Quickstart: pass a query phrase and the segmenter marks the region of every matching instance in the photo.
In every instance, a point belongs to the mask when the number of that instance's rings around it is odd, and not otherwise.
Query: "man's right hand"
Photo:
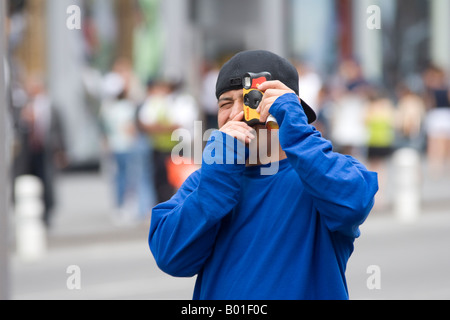
[[[233,119],[225,124],[220,130],[220,131],[237,139],[245,144],[250,144],[251,141],[256,138],[255,130],[242,121],[244,118],[244,111],[239,112]]]

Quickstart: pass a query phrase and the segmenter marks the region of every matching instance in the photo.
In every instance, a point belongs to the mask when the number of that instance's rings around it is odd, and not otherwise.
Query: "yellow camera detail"
[[[258,86],[264,82],[272,80],[272,75],[268,72],[264,72],[260,73],[248,73],[244,76],[243,80],[244,112],[244,121],[250,126],[255,126],[259,124],[265,125],[260,122],[260,114],[256,111],[263,98],[264,94],[262,91],[258,90]],[[271,116],[270,116],[267,123],[265,124],[268,129],[278,129],[278,125],[275,119]]]

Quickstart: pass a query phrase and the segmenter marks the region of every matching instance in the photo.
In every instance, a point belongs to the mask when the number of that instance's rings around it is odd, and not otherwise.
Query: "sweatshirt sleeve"
[[[294,94],[286,94],[276,100],[269,111],[277,120],[280,126],[279,136],[281,147],[286,153],[289,160],[301,179],[307,192],[313,197],[314,204],[318,212],[323,218],[329,230],[333,232],[339,232],[347,236],[355,238],[359,236],[359,227],[366,219],[374,203],[374,197],[378,189],[377,174],[369,171],[354,158],[333,152],[331,143],[323,138],[315,128],[307,123],[307,118],[300,103],[298,96]]]
[[[219,131],[214,131],[204,151],[201,169],[189,177],[174,197],[168,201],[157,206],[153,209],[149,236],[149,245],[159,267],[165,272],[173,276],[182,277],[191,277],[199,272],[212,250],[222,219],[233,210],[238,201],[242,174],[245,169],[246,148],[235,139]]]

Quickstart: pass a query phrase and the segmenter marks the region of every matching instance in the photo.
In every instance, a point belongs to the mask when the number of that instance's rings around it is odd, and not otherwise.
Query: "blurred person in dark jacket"
[[[42,77],[36,75],[32,75],[27,79],[26,90],[28,97],[27,101],[20,113],[20,117],[18,126],[22,137],[18,158],[18,175],[34,175],[42,180],[43,188],[44,213],[43,218],[46,225],[50,226],[51,218],[51,214],[55,204],[54,183],[54,176],[57,169],[65,167],[67,164],[65,153],[63,134],[59,117],[57,112],[46,92],[45,86]]]

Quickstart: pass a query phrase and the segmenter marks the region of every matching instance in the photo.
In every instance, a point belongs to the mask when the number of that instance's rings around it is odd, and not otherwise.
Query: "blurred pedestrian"
[[[333,107],[331,118],[331,139],[336,145],[337,150],[344,154],[355,156],[360,156],[362,152],[360,151],[366,146],[367,138],[367,129],[365,125],[365,108],[367,101],[365,97],[346,90],[336,101]]]
[[[115,199],[116,206],[119,209],[117,218],[122,222],[134,220],[137,215],[136,208],[138,201],[137,183],[138,173],[135,161],[135,150],[138,139],[138,134],[135,120],[137,107],[131,100],[127,98],[126,84],[125,79],[116,73],[110,73],[105,78],[104,87],[107,98],[103,101],[100,113],[100,117],[105,138],[106,146],[108,154],[112,156],[114,165]]]
[[[138,203],[139,220],[145,220],[151,213],[151,208],[157,204],[156,193],[154,182],[154,176],[153,167],[151,166],[153,153],[152,145],[147,136],[146,132],[140,128],[138,120],[138,109],[136,111],[134,120],[137,128],[137,133],[136,142],[133,151],[133,161],[136,183]]]
[[[427,91],[427,100],[429,109],[426,120],[426,130],[428,138],[428,158],[431,174],[435,177],[441,176],[445,166],[450,158],[450,96],[449,85],[446,78],[445,72],[441,69],[437,67],[431,67],[425,72],[424,79]]]
[[[323,85],[322,80],[317,72],[315,72],[313,68],[303,61],[299,61],[295,64],[297,70],[299,74],[299,89],[302,95],[302,98],[306,101],[311,105],[315,107],[318,105],[318,101],[321,89]]]
[[[195,121],[200,119],[200,114],[197,102],[192,95],[185,91],[183,85],[182,81],[173,81],[170,85],[170,91],[168,96],[169,106],[170,106],[168,112],[174,124],[180,128],[187,130],[190,134],[191,138],[194,138],[194,129]],[[190,145],[194,141],[184,141]]]
[[[198,169],[198,164],[194,163],[195,141],[203,141],[203,133],[199,130],[195,130],[195,125],[196,121],[201,119],[200,112],[197,102],[192,95],[185,91],[183,83],[179,81],[172,82],[171,91],[168,97],[169,100],[171,117],[173,121],[184,133],[181,141],[177,141],[177,146],[181,149],[179,154],[172,153],[170,158],[167,159],[166,164],[169,183],[177,190],[191,174]]]
[[[395,118],[396,140],[397,147],[406,147],[413,148],[420,152],[422,151],[425,145],[425,140],[424,123],[426,111],[426,106],[423,98],[412,90],[405,84],[401,84],[397,90],[398,98],[397,109]]]
[[[167,168],[167,162],[170,158],[172,149],[177,144],[172,139],[172,132],[181,126],[176,124],[171,111],[173,107],[169,98],[172,91],[172,87],[170,83],[162,81],[148,81],[147,98],[139,111],[138,118],[139,126],[147,133],[153,147],[153,155],[152,160],[154,179],[154,183],[158,202],[166,201],[172,197],[175,192],[174,187],[169,183]]]
[[[387,98],[382,96],[377,93],[372,93],[370,97],[366,110],[366,123],[368,135],[367,148],[368,166],[369,170],[378,173],[379,181],[379,191],[376,197],[376,206],[383,209],[387,204],[385,189],[387,178],[387,162],[392,154],[395,140],[395,133],[394,129],[395,123],[395,110],[391,101]]]
[[[65,153],[65,147],[62,128],[57,111],[46,91],[44,80],[40,75],[31,75],[27,78],[25,87],[27,96],[27,102],[20,112],[19,129],[23,138],[21,143],[18,158],[19,163],[17,175],[33,175],[39,178],[43,185],[43,195],[44,211],[43,220],[47,227],[50,227],[52,215],[55,203],[55,198],[54,181],[56,170],[65,167],[67,164]]]
[[[141,103],[145,98],[145,86],[143,86],[133,70],[132,62],[128,58],[120,57],[115,61],[113,67],[111,71],[119,75],[123,78],[125,84],[125,88],[126,94],[128,99],[134,103],[137,104]]]
[[[365,124],[365,116],[366,112],[365,107],[367,104],[367,95],[370,87],[364,78],[359,64],[353,60],[345,60],[339,65],[338,74],[333,84],[332,91],[332,95],[335,102],[332,113],[331,130],[331,139],[336,145],[337,150],[342,153],[354,156],[362,156],[362,150],[365,148],[367,140],[367,132]]]
[[[150,214],[151,209],[156,203],[156,193],[154,183],[152,162],[151,159],[153,155],[151,141],[147,138],[147,134],[139,124],[139,114],[142,104],[146,97],[146,92],[145,87],[141,82],[133,69],[132,63],[128,58],[120,57],[115,62],[112,71],[122,77],[125,85],[126,99],[130,101],[136,106],[134,118],[134,125],[136,128],[136,139],[132,149],[132,155],[130,161],[132,163],[133,179],[135,185],[136,191],[139,219],[142,220]]]
[[[368,140],[367,144],[368,148],[368,158],[376,163],[380,160],[382,160],[391,155],[395,136],[394,132],[395,118],[395,110],[393,104],[388,98],[372,96],[368,102],[366,114],[366,123],[368,130]]]
[[[337,81],[341,83],[338,84],[343,87],[344,91],[347,91],[363,95],[364,96],[366,95],[368,90],[370,90],[370,85],[364,77],[360,64],[356,60],[352,59],[346,59],[340,63],[338,67],[338,76]]]

